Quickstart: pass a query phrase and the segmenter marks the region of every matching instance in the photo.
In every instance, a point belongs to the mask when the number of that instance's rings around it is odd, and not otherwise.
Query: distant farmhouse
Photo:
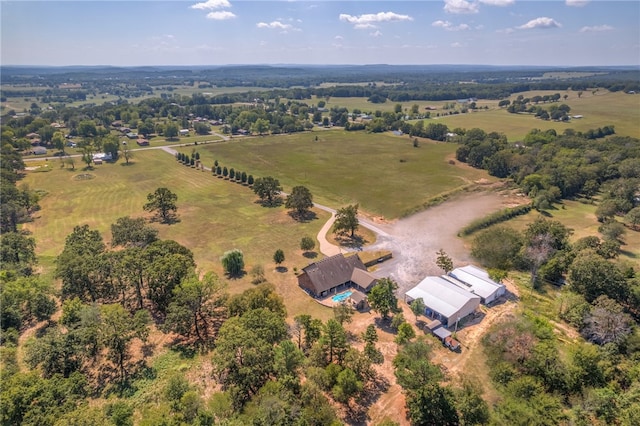
[[[505,286],[492,280],[486,271],[472,265],[454,269],[449,275],[437,276],[429,276],[425,278],[413,288],[406,292],[405,298],[408,304],[421,297],[425,305],[425,314],[428,318],[437,319],[449,328],[466,317],[474,313],[481,303],[486,305],[491,304],[506,293]]]
[[[357,254],[346,257],[341,254],[338,254],[310,264],[303,269],[301,274],[297,276],[299,286],[314,298],[324,298],[332,294],[336,294],[348,289],[353,290],[350,296],[355,305],[363,305],[367,296],[365,296],[376,283],[376,278],[371,275],[367,270],[364,264]]]

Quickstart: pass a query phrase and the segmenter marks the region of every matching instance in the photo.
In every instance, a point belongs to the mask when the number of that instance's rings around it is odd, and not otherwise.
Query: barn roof
[[[489,298],[499,290],[505,287],[504,285],[496,282],[491,279],[486,271],[483,270],[472,265],[468,265],[464,267],[454,269],[450,274],[453,278],[457,280],[454,284],[465,286],[469,290],[485,299]],[[450,279],[450,277],[445,277],[446,279]]]
[[[422,298],[427,307],[447,317],[454,315],[470,301],[477,298],[479,304],[480,297],[455,285],[441,277],[428,276],[417,285],[405,294],[412,299]]]

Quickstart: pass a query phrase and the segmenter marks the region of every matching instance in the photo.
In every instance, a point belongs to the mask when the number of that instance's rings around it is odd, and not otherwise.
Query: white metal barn
[[[475,294],[481,297],[481,303],[486,304],[490,304],[498,298],[506,293],[506,289],[504,284],[498,283],[492,280],[486,271],[473,265],[468,265],[460,268],[457,268],[450,272],[450,276],[446,278],[451,280],[455,284],[462,287]]]
[[[407,303],[411,303],[415,299],[422,298],[425,304],[425,316],[439,320],[449,327],[453,326],[456,322],[475,312],[480,304],[480,296],[474,294],[456,285],[442,277],[428,276],[413,288],[406,293],[406,299]]]

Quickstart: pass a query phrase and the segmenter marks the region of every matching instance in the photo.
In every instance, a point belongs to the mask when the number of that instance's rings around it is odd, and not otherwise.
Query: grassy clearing
[[[492,179],[484,171],[471,168],[457,162],[449,164],[457,148],[456,144],[438,143],[423,140],[419,148],[413,148],[410,138],[360,132],[346,132],[339,129],[282,136],[269,136],[243,139],[209,145],[198,150],[205,165],[210,165],[217,159],[220,165],[244,171],[257,177],[270,175],[278,178],[286,191],[297,185],[307,186],[315,196],[314,201],[336,207],[359,202],[362,210],[375,215],[381,215],[388,218],[397,218],[407,211],[427,203],[431,198],[467,185],[479,179]],[[182,152],[191,153],[190,147]]]
[[[537,218],[541,216],[551,220],[557,220],[573,230],[571,241],[575,241],[583,237],[592,235],[601,237],[598,231],[600,224],[597,220],[595,214],[596,205],[572,200],[564,200],[562,204],[556,205],[556,208],[550,210],[543,216],[540,212],[533,210],[527,214],[513,218],[502,224],[520,230],[524,230],[528,224],[532,223]],[[632,262],[637,262],[640,257],[640,232],[626,228],[626,233],[623,237],[625,243],[622,247],[620,259]],[[474,235],[466,238],[468,242],[472,241]]]
[[[256,197],[249,188],[213,177],[209,174],[179,164],[168,154],[159,150],[137,152],[133,165],[125,166],[122,162],[97,166],[93,170],[83,171],[77,167],[75,171],[53,167],[47,173],[29,172],[23,181],[33,189],[46,191],[47,195],[41,200],[42,212],[36,220],[25,225],[36,239],[41,266],[51,271],[55,258],[63,248],[65,239],[76,225],[86,224],[100,231],[106,240],[110,240],[110,225],[123,216],[141,217],[146,215],[142,208],[148,194],[163,185],[178,195],[178,211],[180,222],[171,226],[155,224],[162,239],[173,239],[191,249],[201,271],[213,271],[222,276],[222,270],[219,259],[225,251],[236,248],[244,252],[247,273],[255,264],[263,265],[268,280],[273,283],[284,298],[291,316],[305,311],[323,319],[331,312],[314,302],[299,289],[293,271],[294,266],[300,269],[310,262],[299,249],[300,239],[306,235],[314,237],[329,217],[328,213],[316,210],[316,219],[306,223],[298,223],[292,219],[284,208],[265,208],[256,203]],[[244,278],[229,281],[229,292],[236,293],[251,287],[251,277],[248,273]],[[286,259],[283,265],[289,269],[287,273],[276,272],[272,257],[277,248],[284,250]],[[92,174],[92,179],[78,180],[77,176],[83,173]]]
[[[640,128],[637,124],[640,120],[640,96],[616,92],[599,91],[594,94],[590,91],[584,91],[580,98],[576,91],[532,91],[513,95],[510,99],[514,101],[519,94],[528,97],[550,95],[557,93],[569,95],[565,101],[562,97],[558,104],[564,103],[571,107],[571,115],[583,115],[583,119],[574,119],[568,123],[540,120],[529,114],[512,114],[501,108],[497,107],[498,101],[478,101],[479,106],[489,105],[489,110],[480,109],[474,112],[441,117],[433,119],[444,123],[451,129],[458,127],[467,129],[474,128],[480,128],[488,132],[495,131],[505,134],[510,141],[522,140],[534,127],[543,130],[553,129],[560,134],[569,128],[578,131],[585,131],[613,124],[618,135],[640,138]],[[433,118],[437,112],[444,112],[439,110],[431,113]]]

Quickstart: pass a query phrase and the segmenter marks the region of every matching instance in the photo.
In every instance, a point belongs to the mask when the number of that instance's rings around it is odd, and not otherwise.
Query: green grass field
[[[255,177],[272,176],[279,179],[285,191],[290,191],[293,186],[304,185],[310,189],[317,202],[337,208],[358,201],[363,211],[389,218],[396,218],[437,196],[463,187],[481,178],[493,179],[484,171],[471,168],[456,161],[454,165],[448,163],[454,156],[457,145],[422,141],[419,148],[414,148],[411,139],[383,134],[370,134],[363,132],[346,132],[342,130],[327,130],[283,136],[271,136],[237,139],[205,146],[198,150],[205,165],[211,167],[216,159],[223,166],[247,172]],[[183,148],[185,153],[190,154],[193,147]]]
[[[45,272],[53,270],[53,261],[63,248],[65,239],[76,225],[88,224],[101,232],[106,241],[110,239],[110,225],[123,216],[141,217],[146,215],[142,208],[148,194],[163,185],[178,195],[178,211],[180,222],[172,225],[151,225],[159,229],[161,238],[175,240],[192,250],[200,272],[213,271],[222,276],[222,268],[219,259],[225,251],[238,248],[244,252],[247,273],[255,264],[263,265],[268,280],[276,285],[278,292],[285,298],[290,314],[306,312],[323,319],[332,312],[313,301],[297,287],[293,267],[300,269],[309,263],[299,248],[301,238],[306,235],[314,237],[329,217],[328,213],[316,211],[317,219],[304,223],[295,222],[283,207],[265,208],[256,203],[256,197],[249,188],[213,177],[209,174],[178,164],[172,156],[159,150],[137,152],[134,165],[125,166],[121,163],[100,165],[89,171],[61,169],[56,161],[51,161],[48,172],[29,172],[23,181],[33,189],[46,191],[47,195],[40,202],[42,209],[34,221],[25,225],[36,239],[39,258]],[[229,292],[236,293],[251,287],[251,275],[229,282]],[[283,249],[286,257],[283,265],[289,269],[286,273],[276,272],[272,257],[277,248]],[[77,175],[90,172],[94,179],[78,180]]]
[[[550,220],[557,220],[573,230],[573,235],[569,238],[573,242],[583,237],[594,235],[602,238],[598,231],[599,224],[595,214],[596,204],[592,204],[571,200],[565,200],[560,204],[555,205],[554,209],[550,209],[544,217]],[[640,232],[627,228],[625,234],[622,239],[625,243],[621,248],[620,260],[627,260],[636,264],[640,258]],[[519,230],[524,230],[528,224],[532,223],[537,218],[542,215],[538,212],[533,210],[527,214],[516,217],[503,224]],[[466,237],[469,242],[474,238],[473,234],[471,237]]]
[[[442,117],[435,119],[446,124],[451,129],[458,127],[468,129],[478,127],[488,132],[495,131],[505,134],[511,142],[521,140],[531,129],[536,128],[543,130],[554,129],[560,134],[567,129],[573,129],[577,131],[585,131],[613,124],[618,135],[640,138],[640,95],[631,95],[620,92],[599,91],[594,94],[590,91],[584,91],[580,98],[576,91],[536,91],[534,92],[525,92],[514,95],[509,99],[514,100],[519,94],[528,97],[550,95],[557,93],[568,96],[567,100],[561,99],[558,104],[564,103],[571,107],[570,115],[583,115],[582,119],[574,119],[567,123],[540,120],[529,114],[512,114],[503,109],[497,107],[498,100],[487,110],[480,110],[468,113]],[[545,108],[551,104],[539,104]]]

